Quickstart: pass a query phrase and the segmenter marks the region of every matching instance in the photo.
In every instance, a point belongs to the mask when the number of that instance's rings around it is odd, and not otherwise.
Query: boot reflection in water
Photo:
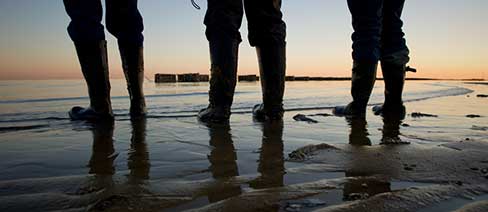
[[[402,123],[402,119],[401,121],[399,117],[391,117],[384,115],[383,120],[384,125],[383,126],[382,133],[381,144],[409,144],[409,142],[405,141],[404,141],[398,136],[402,133],[400,133],[400,126]]]
[[[211,203],[226,199],[235,196],[240,195],[242,191],[239,185],[226,184],[225,181],[232,179],[234,177],[239,175],[237,163],[236,164],[237,157],[233,143],[231,129],[228,123],[224,124],[209,124],[207,125],[210,137],[209,143],[213,148],[208,158],[210,165],[210,170],[214,179],[221,182],[216,186],[209,189],[208,199]]]
[[[117,156],[115,152],[113,144],[114,140],[113,139],[114,125],[113,121],[105,121],[94,124],[91,130],[93,134],[93,139],[92,154],[88,165],[90,174],[94,174],[94,178],[95,182],[91,185],[91,189],[98,190],[96,191],[106,188],[112,187],[114,183],[112,177],[115,173],[114,161]]]
[[[361,199],[365,199],[381,193],[391,192],[391,183],[384,179],[370,177],[360,174],[346,171],[346,175],[349,179],[344,183],[343,194],[343,201],[352,201]]]
[[[131,119],[132,132],[130,150],[128,154],[128,167],[130,171],[129,174],[129,184],[142,184],[144,181],[149,179],[150,165],[149,155],[146,142],[146,119]]]
[[[347,118],[348,123],[350,127],[349,144],[359,146],[371,146],[372,144],[371,140],[368,138],[369,134],[367,130],[367,123],[365,119],[363,118]]]
[[[282,137],[283,135],[283,120],[277,120],[275,121],[267,121],[262,123],[262,143],[259,160],[258,171],[261,175],[256,179],[250,182],[250,187],[257,189],[266,188],[276,187],[280,187],[284,185],[284,177],[285,173],[284,160],[284,152],[283,154],[284,146]]]
[[[90,101],[90,106],[86,108],[76,106],[69,111],[69,115],[72,120],[81,120],[96,121],[113,119],[113,115],[110,94],[109,70],[107,52],[107,44],[104,31],[104,27],[101,23],[103,14],[102,4],[100,0],[64,0],[64,6],[71,20],[68,29],[70,37],[74,43],[83,75],[87,84]],[[143,53],[143,19],[137,7],[137,0],[106,0],[106,23],[108,31],[117,38],[124,74],[127,81],[127,85],[130,98],[130,113],[132,119],[146,115],[146,109],[143,91],[144,70]]]
[[[198,118],[204,122],[225,122],[229,120],[231,114],[231,110],[237,78],[238,49],[242,39],[239,31],[245,11],[248,20],[249,42],[257,50],[263,95],[263,104],[256,105],[253,110],[253,114],[258,120],[281,119],[284,111],[282,103],[285,85],[286,55],[286,25],[282,19],[281,0],[264,0],[260,1],[250,0],[208,0],[208,8],[205,16],[206,34],[209,44],[211,63],[211,74],[208,107],[199,111]]]
[[[379,173],[369,172],[371,170],[364,170],[363,164],[357,161],[353,154],[352,162],[351,160],[348,164],[352,167],[349,167],[345,174],[348,178],[344,184],[343,193],[343,201],[351,201],[368,198],[374,195],[391,191],[391,187],[390,183],[384,179],[371,177]],[[350,126],[349,144],[356,146],[370,146],[372,145],[367,129],[367,121],[363,118],[346,118]]]

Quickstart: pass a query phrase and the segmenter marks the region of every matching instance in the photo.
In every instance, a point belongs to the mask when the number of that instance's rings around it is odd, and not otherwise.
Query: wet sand
[[[474,92],[467,94],[406,102],[408,115],[403,122],[374,116],[370,107],[366,121],[329,116],[331,109],[294,109],[287,112],[283,122],[255,123],[248,112],[244,111],[233,114],[230,124],[200,124],[194,116],[156,116],[143,120],[131,121],[120,115],[114,123],[89,124],[54,118],[44,123],[26,121],[3,124],[0,133],[0,211],[239,211],[488,211],[488,99],[476,96],[488,93],[487,84],[458,84]],[[431,114],[435,116],[417,116],[413,113]]]

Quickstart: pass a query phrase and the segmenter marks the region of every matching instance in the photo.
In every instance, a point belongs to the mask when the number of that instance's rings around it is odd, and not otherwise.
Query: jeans
[[[403,24],[401,16],[405,0],[349,0],[347,1],[352,17],[352,23],[354,31],[352,35],[353,45],[353,52],[352,54],[353,60],[362,62],[375,63],[379,61],[397,64],[406,64],[409,60],[409,51],[404,38],[405,35],[402,29]]]
[[[239,31],[245,10],[248,21],[248,28],[249,34],[248,38],[251,46],[276,45],[285,45],[286,29],[286,25],[282,19],[281,4],[281,0],[208,0],[208,7],[204,22],[206,26],[206,35],[208,40],[217,42],[223,39],[227,40],[242,41]]]
[[[71,19],[71,21],[68,27],[68,32],[71,38],[75,42],[95,42],[105,40],[104,26],[101,24],[103,12],[101,0],[64,0],[64,3],[67,13]],[[143,19],[137,8],[137,0],[105,0],[106,4],[106,22],[107,30],[118,39],[119,42],[123,42],[132,43],[136,45],[142,45],[144,38],[142,33],[144,28],[143,25]]]

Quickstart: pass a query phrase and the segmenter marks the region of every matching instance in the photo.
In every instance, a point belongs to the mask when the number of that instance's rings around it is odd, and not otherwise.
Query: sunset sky
[[[403,15],[408,44],[411,50],[411,66],[417,67],[420,72],[409,77],[462,78],[481,78],[488,79],[488,43],[487,39],[488,1],[484,0],[407,0]],[[0,80],[11,79],[57,79],[82,77],[72,43],[67,34],[66,29],[69,20],[61,0],[0,0]],[[350,16],[345,0],[283,0],[283,10],[288,28],[288,75],[331,76],[349,76],[351,63]],[[139,0],[139,6],[145,22],[145,63],[146,75],[151,78],[156,73],[175,73],[192,72],[209,73],[209,56],[203,22],[206,6],[206,0],[197,0],[203,10],[197,10],[192,7],[189,0]],[[244,39],[240,52],[239,74],[258,74],[255,50],[250,47],[248,41]],[[111,77],[116,78],[123,77],[115,39],[107,33],[110,48],[109,53]],[[243,37],[247,38],[246,21],[241,30]]]

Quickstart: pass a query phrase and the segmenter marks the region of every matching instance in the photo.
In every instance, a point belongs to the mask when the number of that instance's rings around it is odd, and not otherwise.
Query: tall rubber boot
[[[260,76],[263,98],[263,103],[254,106],[253,113],[254,118],[259,121],[272,120],[278,120],[282,119],[284,113],[283,104],[283,97],[285,88],[286,56],[286,46],[261,46],[256,48],[259,61]]]
[[[211,74],[209,96],[209,104],[207,108],[201,110],[198,114],[199,120],[205,122],[226,122],[229,120],[231,113],[231,107],[233,99],[237,78],[238,50],[239,42],[237,41],[219,41],[217,42],[210,42],[209,47],[210,47],[211,63]]]
[[[144,67],[143,46],[130,43],[119,42],[119,49],[121,57],[124,74],[127,82],[127,87],[130,98],[130,112],[131,118],[145,117],[147,111],[143,89],[144,75]]]
[[[69,111],[69,115],[72,120],[83,120],[94,121],[108,119],[113,119],[113,116],[110,97],[110,90],[111,88],[109,79],[106,41],[101,41],[97,42],[92,42],[80,43],[74,42],[81,67],[82,72],[87,84],[90,101],[90,106],[87,108],[76,106]]]
[[[384,105],[372,107],[375,114],[376,115],[390,116],[391,118],[404,119],[406,114],[406,110],[402,100],[402,95],[405,81],[406,71],[409,70],[415,71],[415,69],[408,67],[404,64],[395,64],[386,62],[382,62],[382,69],[385,86],[385,92],[384,90],[385,98]]]
[[[338,116],[344,116],[352,118],[364,118],[366,115],[366,108],[376,80],[377,63],[371,63],[357,62],[355,61],[353,65],[352,74],[352,79],[351,94],[354,100],[346,106],[338,106],[333,109],[333,113]]]

